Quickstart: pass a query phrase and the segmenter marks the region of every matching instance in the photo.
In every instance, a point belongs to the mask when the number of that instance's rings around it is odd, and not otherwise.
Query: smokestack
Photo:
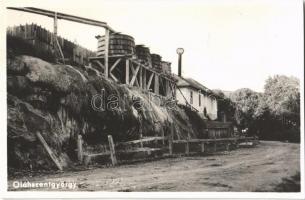
[[[178,76],[181,77],[182,73],[181,75],[182,67],[182,54],[184,53],[184,49],[182,48],[177,48],[176,53],[177,51],[178,57]]]

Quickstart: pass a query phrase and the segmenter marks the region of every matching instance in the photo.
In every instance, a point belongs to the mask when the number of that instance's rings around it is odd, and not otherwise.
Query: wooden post
[[[204,153],[205,151],[205,145],[203,141],[201,144],[201,152]]]
[[[63,169],[59,161],[56,157],[55,155],[50,148],[40,133],[40,132],[37,131],[36,134],[37,137],[43,146],[45,150],[46,150],[48,154],[59,170],[62,171]]]
[[[141,148],[143,148],[143,144],[142,139],[143,136],[141,132],[140,137],[140,144]]]
[[[161,130],[162,142],[163,146],[165,144],[164,137],[164,130],[161,126]]]
[[[214,142],[214,152],[218,151],[217,150],[217,144],[215,140]]]
[[[112,165],[116,165],[117,163],[117,161],[115,153],[115,148],[112,136],[110,135],[108,135],[108,139],[109,145],[110,153],[112,164]]]
[[[143,69],[141,65],[140,67],[139,73],[140,75],[139,80],[140,88],[143,88]]]
[[[83,145],[82,137],[79,133],[78,136],[77,141],[78,159],[81,164],[83,161],[83,148],[82,143]]]
[[[189,133],[188,133],[186,145],[185,152],[187,156],[189,153],[189,140],[190,138]]]
[[[125,74],[126,72],[125,77],[125,83],[129,85],[130,81],[129,74],[130,69],[129,68],[129,61],[130,60],[126,59]]]
[[[57,14],[55,11],[54,18],[54,28],[53,32],[55,37],[57,37],[57,31],[58,27],[57,29],[58,26],[57,25],[58,21]]]
[[[146,70],[147,69],[143,68],[143,89],[147,90],[145,89],[147,89],[147,85],[145,84],[147,84],[146,77]]]
[[[105,56],[104,54],[105,58],[104,60],[105,72],[105,77],[108,78],[109,72],[108,73],[109,68],[108,64],[109,64],[108,60],[109,52],[109,40],[110,32],[108,28],[106,28],[105,31]]]
[[[155,94],[159,94],[159,75],[155,74],[154,88],[154,92]]]
[[[170,133],[170,134],[168,138],[169,150],[169,154],[172,155],[173,153],[173,142],[174,128],[173,124],[171,124]]]
[[[230,143],[227,143],[226,146],[226,151],[230,151]]]

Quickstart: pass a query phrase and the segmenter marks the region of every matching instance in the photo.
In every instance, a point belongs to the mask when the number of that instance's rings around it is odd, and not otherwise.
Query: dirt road
[[[76,187],[73,191],[123,191],[275,191],[276,186],[283,182],[283,178],[291,177],[300,171],[300,145],[296,144],[277,142],[269,142],[263,141],[258,147],[246,149],[245,148],[210,156],[199,156],[161,159],[157,161],[124,165],[112,168],[98,168],[84,171],[74,172],[69,172],[53,175],[23,179],[14,180],[10,180],[8,184],[10,190],[17,190],[13,186],[14,181],[49,182],[58,182],[63,181],[76,183]],[[31,190],[55,190],[48,188],[32,188]],[[18,190],[29,190],[19,188]]]

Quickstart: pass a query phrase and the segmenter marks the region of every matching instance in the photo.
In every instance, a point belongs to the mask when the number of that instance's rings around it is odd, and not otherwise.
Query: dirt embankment
[[[240,149],[229,152],[225,152],[210,156],[183,157],[177,158],[169,158],[151,162],[124,165],[112,168],[97,168],[89,170],[76,172],[67,172],[60,174],[14,180],[9,181],[9,190],[17,190],[12,187],[13,181],[22,181],[27,180],[35,182],[58,182],[63,181],[76,183],[75,191],[176,191],[236,191],[240,192],[267,191],[298,191],[300,187],[297,175],[300,171],[300,145],[296,144],[277,142],[269,142],[263,141],[257,148]],[[49,188],[40,188],[40,190],[53,190]]]

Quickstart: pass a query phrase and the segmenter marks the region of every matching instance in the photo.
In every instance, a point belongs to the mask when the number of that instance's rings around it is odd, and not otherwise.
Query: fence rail
[[[217,143],[223,143],[225,150],[229,151],[232,144],[237,144],[243,142],[254,141],[258,139],[254,137],[246,137],[224,138],[202,139],[176,140],[171,140],[172,136],[160,137],[144,137],[137,140],[128,141],[126,142],[122,142],[115,144],[113,140],[111,135],[108,135],[109,144],[104,152],[96,153],[92,153],[84,152],[83,160],[79,160],[86,165],[90,163],[92,158],[100,156],[105,156],[110,158],[112,165],[116,165],[118,163],[117,156],[123,154],[131,154],[144,152],[150,155],[155,152],[161,152],[163,156],[163,153],[165,151],[167,155],[174,155],[176,154],[174,150],[174,145],[183,144],[185,145],[185,151],[181,154],[189,155],[191,151],[190,150],[191,144],[196,143],[200,143],[200,150],[195,153],[203,153],[207,151],[207,146],[205,145],[213,144],[212,152],[216,152],[219,147],[217,149]],[[168,146],[162,143],[162,147],[144,147],[142,143],[148,143],[155,142],[158,141],[167,141]],[[136,146],[140,144],[140,148]],[[127,146],[130,148],[125,148]]]

